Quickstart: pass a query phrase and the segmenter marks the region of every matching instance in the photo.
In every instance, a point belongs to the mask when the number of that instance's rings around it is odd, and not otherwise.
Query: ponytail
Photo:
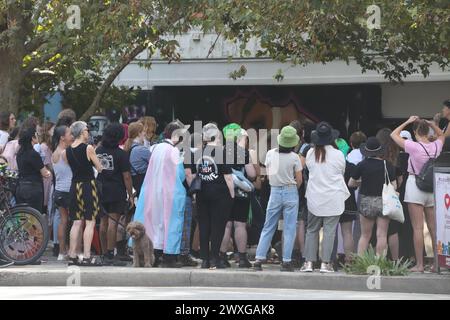
[[[55,151],[59,144],[61,137],[63,137],[65,134],[68,126],[62,125],[55,128],[54,131],[52,138],[52,150]]]

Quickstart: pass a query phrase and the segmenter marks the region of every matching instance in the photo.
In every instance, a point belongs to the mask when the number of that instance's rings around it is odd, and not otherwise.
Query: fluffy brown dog
[[[128,225],[126,230],[130,235],[133,240],[133,267],[152,267],[154,260],[154,252],[153,243],[145,233],[145,228],[143,224],[139,222],[130,222]]]

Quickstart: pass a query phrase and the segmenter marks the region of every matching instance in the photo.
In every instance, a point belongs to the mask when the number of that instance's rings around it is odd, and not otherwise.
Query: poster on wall
[[[441,170],[435,169],[435,182],[436,218],[437,258],[439,267],[450,268],[450,171],[447,169]]]

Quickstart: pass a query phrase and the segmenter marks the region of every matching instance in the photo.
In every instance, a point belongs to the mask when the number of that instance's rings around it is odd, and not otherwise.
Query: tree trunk
[[[0,111],[8,111],[12,112],[17,115],[19,110],[20,98],[20,92],[22,84],[22,73],[21,66],[22,62],[18,59],[16,54],[14,54],[10,51],[4,50],[0,50],[0,59],[1,63],[0,70]]]
[[[91,116],[96,112],[99,107],[101,100],[105,94],[107,90],[117,77],[124,68],[140,53],[146,48],[143,46],[139,45],[130,52],[130,53],[124,56],[116,67],[108,76],[100,87],[93,101],[89,107],[85,112],[80,118],[81,121],[88,121]]]

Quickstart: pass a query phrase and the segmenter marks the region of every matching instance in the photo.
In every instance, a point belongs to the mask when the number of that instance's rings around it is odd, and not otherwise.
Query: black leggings
[[[218,196],[212,197],[198,195],[198,219],[200,235],[200,255],[203,260],[218,259],[221,244],[224,234],[226,225],[231,213],[231,209],[233,204],[233,200],[230,196],[228,190],[225,191]],[[211,251],[209,244],[211,241]]]

